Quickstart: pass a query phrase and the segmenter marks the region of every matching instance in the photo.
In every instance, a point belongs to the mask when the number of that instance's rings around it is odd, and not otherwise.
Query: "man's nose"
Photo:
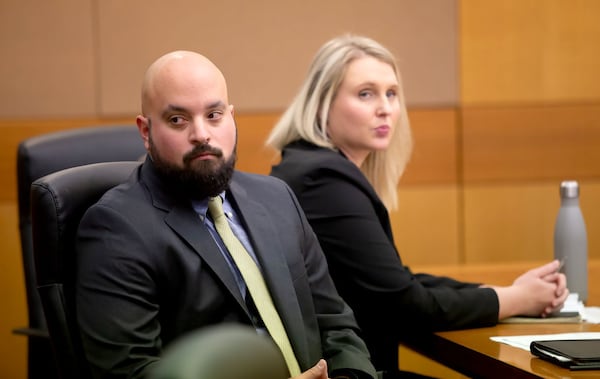
[[[210,141],[210,132],[208,126],[203,120],[199,119],[195,119],[192,124],[190,129],[189,138],[190,142],[195,143],[206,143]]]

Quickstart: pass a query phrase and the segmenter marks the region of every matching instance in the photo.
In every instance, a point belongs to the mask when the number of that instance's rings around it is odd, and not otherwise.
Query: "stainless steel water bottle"
[[[554,255],[556,259],[564,260],[563,272],[565,273],[567,280],[567,287],[571,293],[577,293],[581,301],[586,302],[588,295],[587,240],[587,235],[585,222],[579,204],[579,186],[577,181],[563,181],[560,185],[560,206],[555,225],[554,236]]]

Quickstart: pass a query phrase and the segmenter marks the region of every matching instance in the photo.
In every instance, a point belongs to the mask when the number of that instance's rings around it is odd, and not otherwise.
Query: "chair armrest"
[[[22,335],[29,336],[27,337],[45,338],[49,338],[49,334],[47,330],[26,327],[23,327],[19,328],[14,328],[12,331],[13,334]]]

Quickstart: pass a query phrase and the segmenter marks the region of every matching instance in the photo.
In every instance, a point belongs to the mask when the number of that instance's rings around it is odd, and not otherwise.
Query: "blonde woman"
[[[377,369],[386,371],[389,378],[410,375],[398,372],[398,342],[414,333],[494,325],[500,319],[515,315],[545,316],[560,309],[568,294],[564,274],[557,273],[558,262],[554,261],[524,273],[511,286],[503,287],[461,282],[449,278],[413,273],[404,264],[394,245],[388,210],[397,208],[397,186],[411,153],[412,141],[399,71],[394,57],[384,46],[366,37],[345,35],[327,42],[317,53],[299,92],[270,134],[267,143],[281,153],[283,160],[272,168],[271,174],[286,181],[294,191],[326,255],[332,277],[340,293],[354,310]]]

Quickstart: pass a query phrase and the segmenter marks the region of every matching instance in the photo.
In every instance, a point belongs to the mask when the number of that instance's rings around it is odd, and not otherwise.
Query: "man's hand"
[[[321,358],[317,364],[308,370],[297,376],[291,379],[329,379],[327,369],[327,364],[325,360]]]

